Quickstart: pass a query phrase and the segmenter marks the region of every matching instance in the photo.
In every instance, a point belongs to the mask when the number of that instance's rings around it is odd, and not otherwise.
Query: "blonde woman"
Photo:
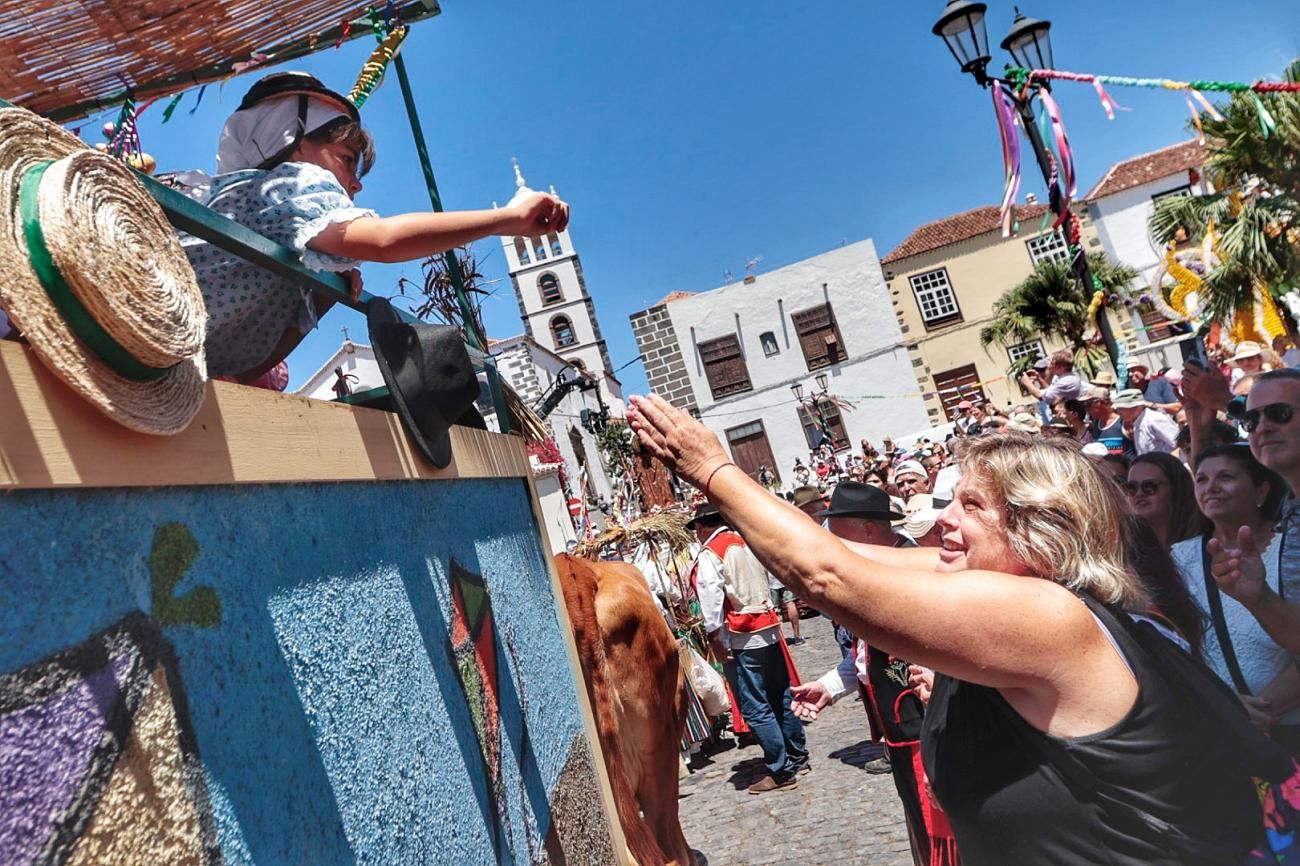
[[[1225,714],[1244,712],[1226,691],[1198,704],[1176,690],[1135,637],[1137,627],[1116,612],[1143,609],[1145,601],[1125,556],[1125,505],[1118,490],[1071,444],[1014,434],[973,441],[962,458],[963,474],[952,503],[941,513],[942,548],[900,549],[845,545],[785,503],[761,495],[747,475],[728,460],[715,435],[688,415],[655,396],[633,399],[630,420],[643,446],[707,494],[775,576],[814,606],[889,654],[938,671],[922,736],[925,767],[939,801],[951,819],[964,865],[1041,863],[1216,864],[1239,862],[1261,838],[1261,812],[1250,782],[1222,741]]]

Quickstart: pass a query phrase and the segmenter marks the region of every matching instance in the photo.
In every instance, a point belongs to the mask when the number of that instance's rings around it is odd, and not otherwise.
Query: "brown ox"
[[[587,689],[593,710],[619,818],[630,854],[640,866],[690,866],[693,862],[678,820],[678,778],[680,741],[685,721],[685,701],[675,639],[659,612],[638,569],[625,562],[595,562],[561,553],[555,559]]]

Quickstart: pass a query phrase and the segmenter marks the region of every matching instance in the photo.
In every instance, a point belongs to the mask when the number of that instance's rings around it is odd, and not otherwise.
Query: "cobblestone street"
[[[869,775],[860,767],[879,755],[879,746],[870,743],[866,717],[861,702],[852,694],[821,713],[818,720],[805,728],[813,772],[800,777],[797,789],[750,795],[745,788],[764,773],[759,746],[721,751],[700,762],[704,765],[682,781],[680,804],[682,826],[689,845],[706,855],[710,866],[759,866],[788,863],[803,866],[910,866],[911,859],[901,807],[890,775]],[[806,643],[791,648],[801,677],[808,681],[818,677],[840,660],[828,618],[815,616],[800,623]]]

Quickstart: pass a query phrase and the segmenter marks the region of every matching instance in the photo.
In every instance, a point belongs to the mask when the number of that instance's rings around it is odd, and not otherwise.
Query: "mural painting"
[[[214,825],[173,652],[152,619],[137,612],[75,647],[0,678],[0,859],[11,866],[118,863],[220,864]]]
[[[524,484],[518,478],[430,483],[307,484],[230,488],[14,492],[0,512],[0,532],[41,539],[0,556],[0,862],[7,864],[385,864],[397,862],[592,866],[616,863],[541,545]],[[386,524],[357,518],[397,512]]]

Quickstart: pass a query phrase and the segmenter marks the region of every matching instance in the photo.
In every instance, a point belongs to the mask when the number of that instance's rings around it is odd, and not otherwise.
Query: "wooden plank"
[[[457,427],[451,429],[453,461],[446,469],[436,470],[416,450],[395,414],[294,396],[222,382],[209,382],[205,403],[188,429],[173,437],[157,437],[135,433],[112,422],[46,370],[27,346],[0,340],[0,488],[123,487],[419,479],[528,477],[531,472],[522,438]]]
[[[573,676],[586,739],[590,746],[596,766],[598,782],[604,813],[615,852],[619,859],[617,866],[636,866],[628,850],[609,779],[605,756],[582,672],[569,616],[553,555],[548,554],[551,547],[533,476],[530,472],[525,483],[548,570],[556,612]]]

